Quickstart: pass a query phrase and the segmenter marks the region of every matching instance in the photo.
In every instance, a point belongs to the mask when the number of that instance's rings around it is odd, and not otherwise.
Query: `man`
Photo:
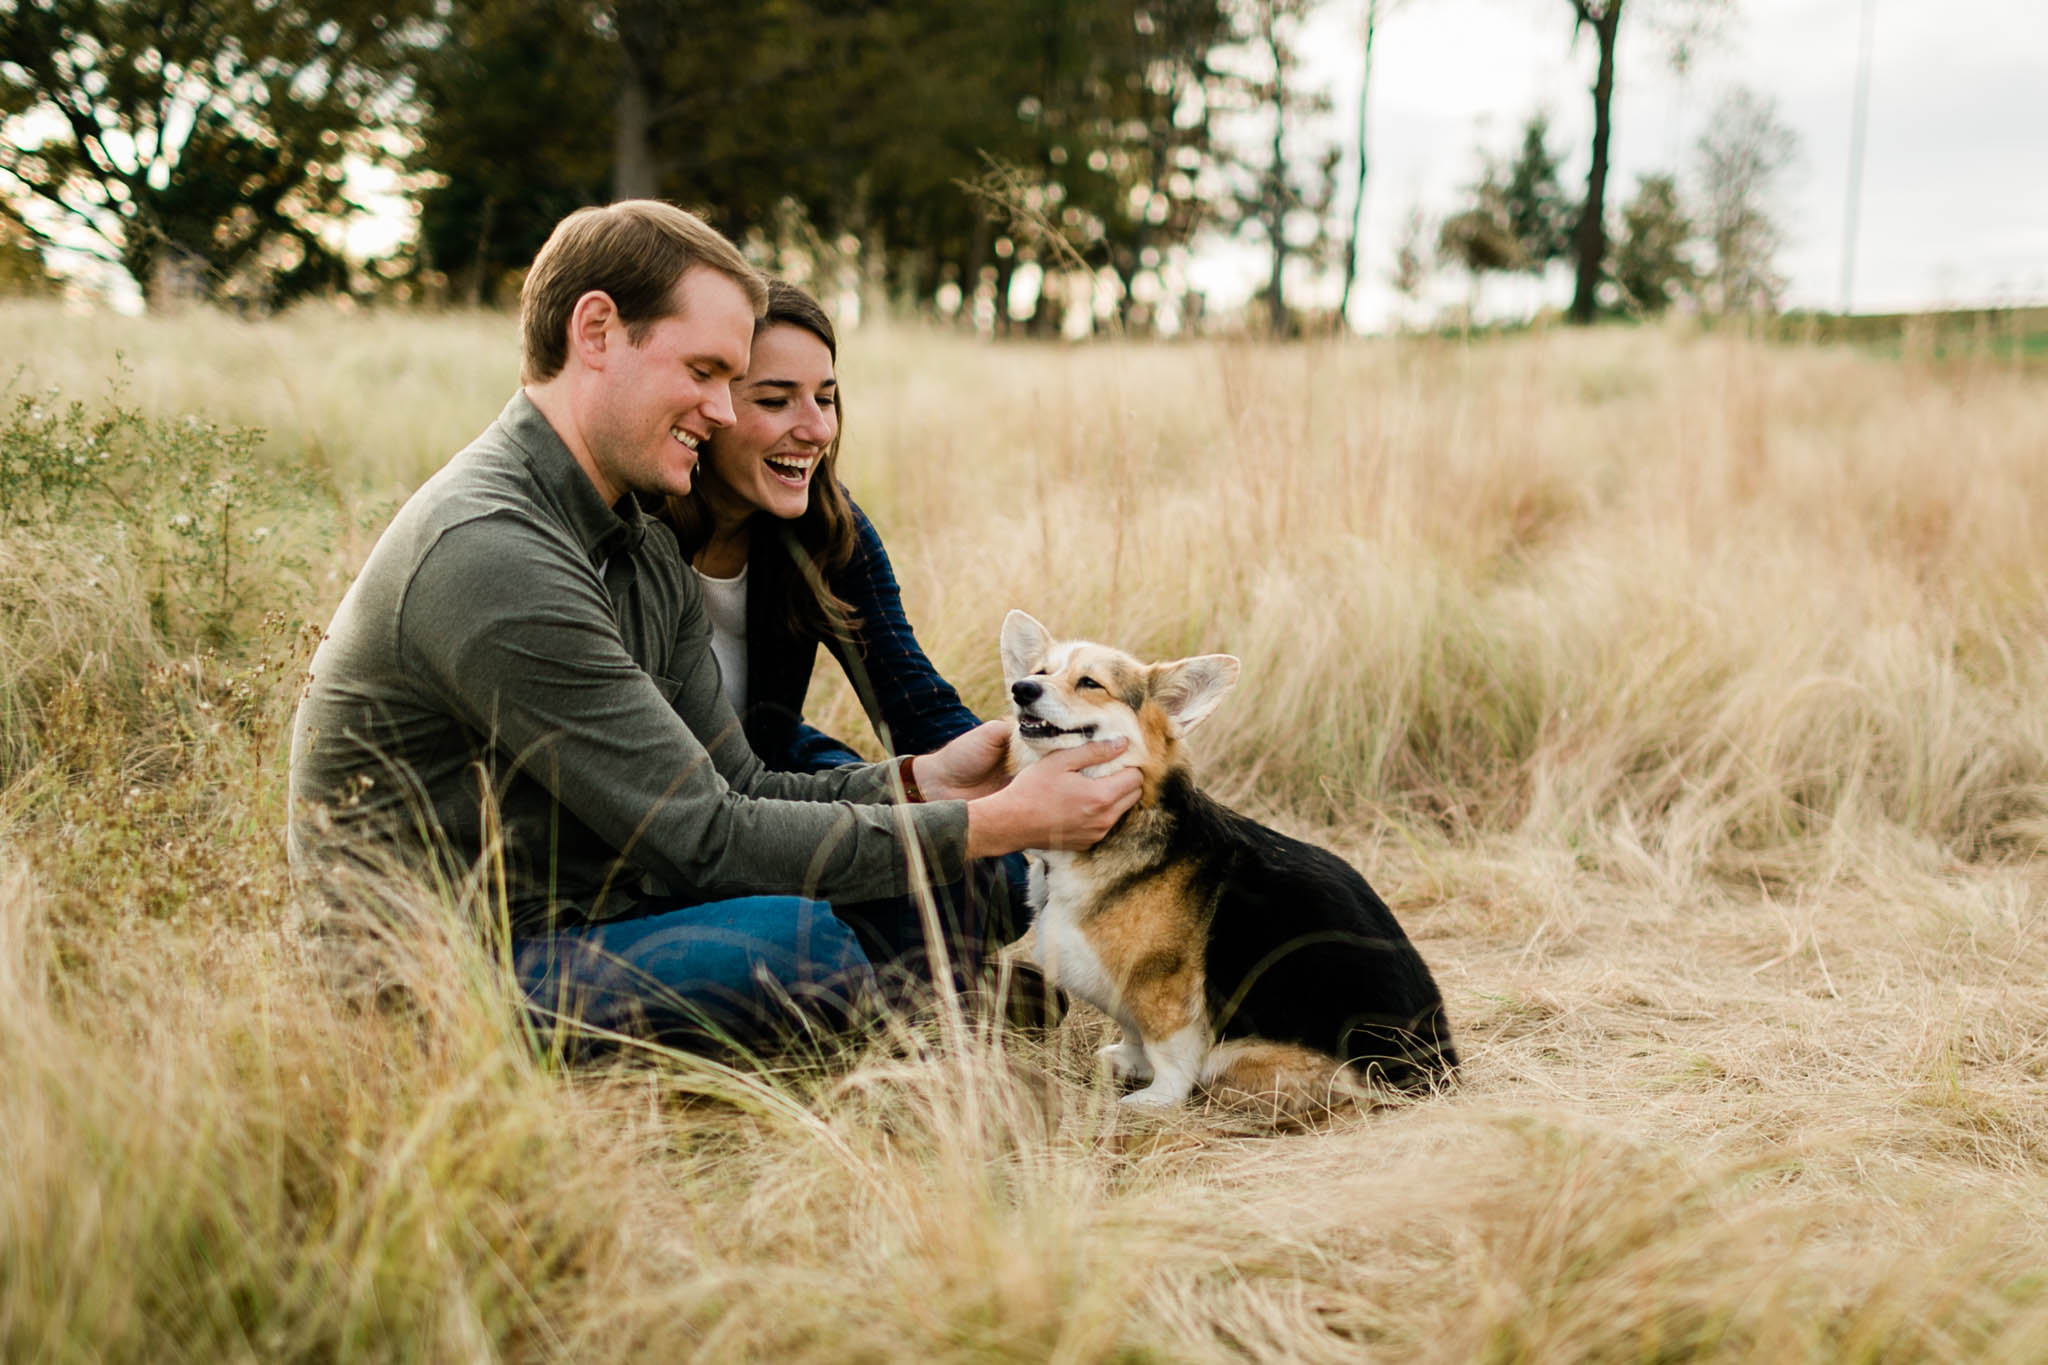
[[[290,843],[295,870],[317,877],[376,845],[420,854],[457,880],[484,859],[502,868],[516,970],[537,1011],[574,1011],[597,1026],[684,1035],[704,1027],[748,1040],[790,999],[830,1009],[871,985],[874,959],[907,953],[900,911],[868,915],[862,907],[903,903],[921,872],[936,886],[962,882],[972,861],[1027,848],[1085,848],[1100,839],[1136,798],[1137,775],[1081,776],[1117,749],[1093,744],[1003,777],[1009,722],[990,722],[929,755],[814,774],[769,773],[750,750],[720,685],[700,589],[666,527],[649,519],[641,503],[688,491],[702,439],[733,420],[729,383],[744,370],[764,286],[731,244],[697,218],[661,202],[627,201],[565,218],[536,258],[522,290],[522,387],[491,426],[414,494],[380,538],[317,651],[292,731]]]

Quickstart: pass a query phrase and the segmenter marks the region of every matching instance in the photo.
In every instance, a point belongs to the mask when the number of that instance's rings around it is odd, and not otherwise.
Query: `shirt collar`
[[[635,493],[626,493],[614,507],[606,505],[592,482],[550,423],[522,389],[514,394],[501,413],[498,423],[521,453],[544,498],[560,516],[594,566],[615,554],[633,554],[642,543],[651,520]]]

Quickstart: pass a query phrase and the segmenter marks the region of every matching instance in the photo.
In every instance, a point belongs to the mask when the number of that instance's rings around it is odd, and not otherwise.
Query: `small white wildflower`
[[[181,530],[190,528],[193,524],[193,518],[186,514],[178,514],[170,519],[170,524],[173,528]]]

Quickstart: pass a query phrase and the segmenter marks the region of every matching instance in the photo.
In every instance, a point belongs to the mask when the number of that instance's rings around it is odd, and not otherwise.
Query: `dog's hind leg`
[[[1275,1118],[1300,1118],[1329,1114],[1340,1106],[1371,1101],[1370,1091],[1337,1058],[1304,1046],[1258,1039],[1238,1039],[1219,1045],[1210,1052],[1201,1070],[1200,1084],[1214,1099],[1233,1107],[1260,1110]]]

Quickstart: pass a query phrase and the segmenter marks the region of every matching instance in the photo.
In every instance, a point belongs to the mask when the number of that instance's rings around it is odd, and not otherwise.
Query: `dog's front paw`
[[[1156,1083],[1145,1088],[1131,1092],[1120,1099],[1121,1104],[1143,1109],[1162,1110],[1177,1106],[1188,1098],[1189,1091]]]
[[[1153,1077],[1153,1069],[1140,1046],[1125,1042],[1110,1045],[1098,1050],[1097,1057],[1107,1065],[1116,1079],[1121,1082],[1150,1082]]]

